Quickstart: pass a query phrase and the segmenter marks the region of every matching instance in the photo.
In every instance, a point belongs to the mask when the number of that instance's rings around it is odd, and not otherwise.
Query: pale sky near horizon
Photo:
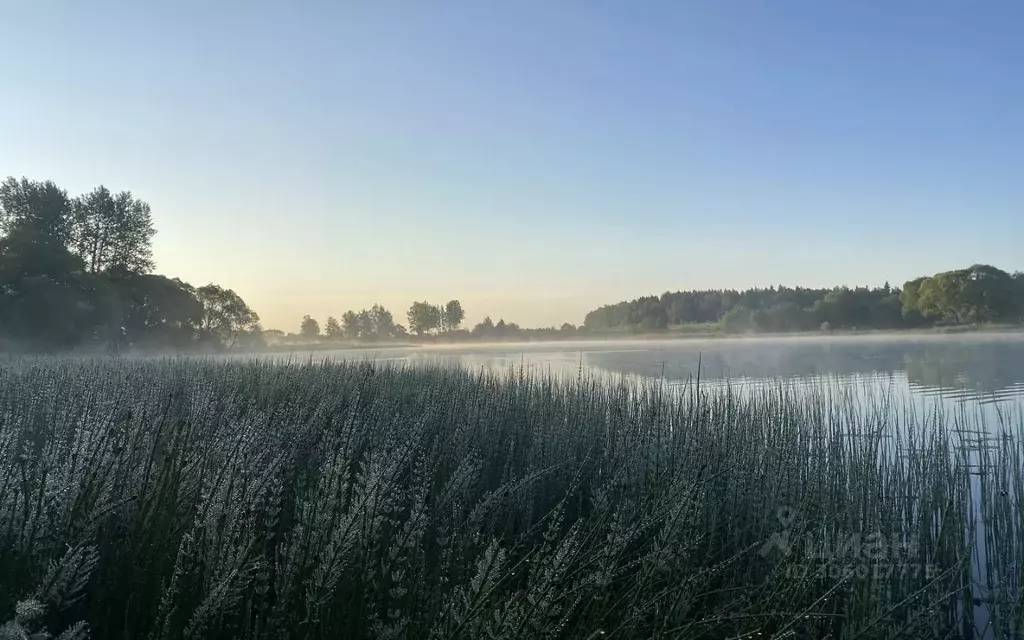
[[[578,322],[596,305],[679,289],[790,285],[883,284],[983,261],[1010,271],[1024,268],[1024,81],[1024,6],[1018,2],[754,0],[423,2],[114,1],[0,0],[0,174],[53,180],[76,195],[98,185],[130,190],[153,206],[157,271],[200,285],[211,281],[237,290],[272,328],[296,331],[302,314],[324,318],[381,301],[402,323],[410,301],[461,299],[470,324],[487,315],[530,326]]]

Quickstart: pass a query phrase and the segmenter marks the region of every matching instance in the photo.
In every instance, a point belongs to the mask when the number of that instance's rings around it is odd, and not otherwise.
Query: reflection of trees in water
[[[685,380],[696,373],[698,356],[702,364],[702,375],[709,378],[733,377],[804,377],[905,372],[910,384],[928,389],[967,388],[980,393],[995,393],[1024,386],[1024,340],[992,340],[971,339],[958,341],[948,340],[889,341],[875,340],[851,341],[788,341],[680,345],[641,351],[595,351],[586,353],[587,364],[613,372],[659,376],[663,373],[670,380]]]
[[[905,370],[910,383],[929,389],[965,388],[980,393],[988,394],[1021,389],[1024,382],[1024,343],[1009,342],[961,343],[944,345],[940,348],[924,350],[906,361]]]

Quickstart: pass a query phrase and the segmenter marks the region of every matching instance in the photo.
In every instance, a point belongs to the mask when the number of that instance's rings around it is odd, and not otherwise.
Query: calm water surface
[[[572,375],[582,369],[592,373],[667,380],[670,384],[684,384],[698,373],[698,363],[703,384],[727,381],[734,386],[756,385],[781,379],[796,385],[829,384],[851,384],[882,389],[915,398],[932,397],[952,402],[990,404],[1024,399],[1024,334],[978,334],[966,336],[869,337],[738,339],[477,345],[389,350],[359,350],[332,352],[334,357],[368,357],[416,362],[457,362],[472,368],[508,369],[522,367],[534,372]]]

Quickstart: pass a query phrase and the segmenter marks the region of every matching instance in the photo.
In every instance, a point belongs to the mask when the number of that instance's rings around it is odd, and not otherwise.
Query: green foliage
[[[441,322],[442,314],[441,309],[437,306],[424,301],[419,301],[412,303],[407,313],[407,318],[409,325],[409,330],[420,336],[441,329]]]
[[[308,315],[305,315],[302,319],[300,326],[300,334],[303,338],[310,339],[319,337],[320,333],[320,328],[319,324],[315,319]]]
[[[201,328],[205,335],[213,336],[220,344],[226,345],[229,349],[236,345],[241,334],[258,330],[259,317],[236,292],[211,283],[194,290],[197,300],[202,304],[203,312]]]
[[[720,322],[723,330],[730,333],[740,333],[748,331],[752,329],[752,319],[750,310],[740,304],[728,310],[722,317]]]
[[[485,318],[473,328],[472,333],[476,336],[481,337],[489,334],[493,332],[495,325],[490,316],[485,316]]]
[[[364,309],[358,312],[351,310],[347,311],[343,314],[341,323],[336,332],[328,335],[334,337],[344,337],[351,340],[383,340],[400,337],[404,332],[394,321],[392,313],[380,304],[375,304],[369,309]]]
[[[0,185],[0,231],[4,236],[17,235],[28,236],[33,243],[48,249],[67,246],[73,236],[72,202],[65,191],[50,181],[36,182],[23,177],[20,181],[8,176]]]
[[[186,359],[12,359],[0,371],[0,602],[0,637],[42,637],[47,631],[81,639],[86,622],[97,638],[579,638],[960,637],[972,624],[960,604],[982,595],[1000,615],[989,618],[993,637],[1011,637],[1024,615],[1014,581],[1024,543],[1017,498],[1024,489],[1024,427],[1019,418],[997,425],[968,423],[969,414],[932,412],[920,419],[888,398],[855,398],[849,388],[796,393],[783,383],[747,395],[730,389],[599,382],[585,377],[564,380],[443,368],[404,368],[368,362],[304,365]],[[892,536],[906,553],[895,568],[876,554],[858,561],[806,559],[823,542],[843,532]],[[984,547],[971,534],[975,517],[985,526]],[[976,562],[984,565],[989,584],[975,587]],[[799,516],[778,518],[780,506]]]
[[[444,307],[441,316],[441,320],[442,330],[449,332],[458,330],[465,317],[465,314],[460,302],[457,300],[450,300]]]
[[[721,290],[667,292],[660,297],[651,296],[600,307],[587,314],[584,325],[588,330],[601,332],[616,331],[648,332],[693,324],[718,324],[724,332],[780,332],[813,330],[826,322],[832,329],[892,329],[911,328],[942,322],[1018,322],[1024,313],[1024,277],[1017,277],[987,265],[974,265],[969,268],[910,280],[901,290],[890,286],[820,289],[777,287],[741,291]]]
[[[905,297],[904,304],[925,317],[937,321],[959,324],[966,322],[1017,322],[1024,307],[1024,297],[1014,277],[992,266],[976,264],[966,269],[944,272],[915,281],[914,293]]]
[[[212,285],[196,289],[182,281],[148,273],[153,269],[151,245],[154,232],[149,205],[126,191],[114,195],[102,186],[74,200],[53,183],[9,178],[0,183],[0,349],[7,351],[120,350],[252,347],[261,344],[257,317],[234,292]]]
[[[528,334],[515,323],[513,322],[506,323],[502,318],[495,324],[488,315],[481,322],[474,326],[470,333],[470,337],[485,340],[521,340],[526,338]],[[529,333],[533,335],[539,334],[544,335],[543,331],[533,330]],[[552,329],[547,332],[548,336],[557,332]]]
[[[359,338],[363,333],[363,328],[364,324],[362,315],[354,311],[350,310],[344,313],[342,317],[342,329],[343,335],[347,338]]]
[[[342,336],[342,329],[341,325],[335,317],[329,316],[325,323],[324,333],[329,338],[334,338]]]
[[[923,276],[906,282],[902,291],[899,296],[899,300],[901,304],[901,311],[905,317],[913,313],[919,313],[920,303],[920,290],[922,285],[928,278]]]
[[[73,229],[71,248],[83,261],[88,271],[93,272],[147,273],[153,269],[151,245],[155,230],[152,223],[150,206],[126,191],[114,195],[105,187],[101,186],[74,201]]]
[[[368,315],[368,320],[369,330],[372,338],[385,338],[396,337],[398,332],[391,312],[387,310],[380,304],[375,304],[370,309]]]

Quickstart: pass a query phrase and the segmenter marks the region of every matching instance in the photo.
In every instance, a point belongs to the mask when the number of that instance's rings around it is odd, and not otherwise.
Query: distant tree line
[[[899,287],[838,287],[823,289],[783,286],[742,290],[704,290],[669,292],[601,307],[588,313],[581,327],[566,323],[557,328],[523,328],[513,322],[487,317],[468,330],[461,328],[465,313],[458,299],[439,306],[425,301],[413,302],[406,313],[408,328],[394,322],[392,314],[379,303],[368,309],[344,312],[341,321],[328,317],[322,334],[319,322],[307,315],[302,319],[297,337],[320,340],[383,341],[396,339],[460,341],[551,340],[607,336],[623,333],[651,333],[694,330],[731,333],[772,333],[871,329],[894,330],[974,323],[1019,323],[1024,321],[1024,272],[1011,274],[991,266],[979,264],[966,268],[914,279]],[[264,332],[272,339],[288,339],[281,331]]]
[[[155,233],[149,205],[128,191],[114,193],[102,186],[74,198],[51,181],[41,182],[10,177],[0,183],[0,350],[41,352],[73,350],[176,349],[206,348],[215,349],[250,348],[262,342],[259,316],[233,291],[214,284],[195,287],[176,278],[153,274],[152,240]]]
[[[501,340],[505,341],[524,340],[563,339],[577,334],[577,326],[565,322],[561,327],[523,329],[518,324],[499,319],[496,323],[488,316],[469,330],[462,328],[465,313],[460,300],[451,300],[441,306],[424,301],[413,302],[406,313],[408,328],[394,322],[392,313],[379,304],[358,312],[350,310],[343,314],[340,322],[333,316],[327,317],[322,330],[319,322],[307,314],[301,319],[298,333],[289,335],[277,330],[264,331],[264,335],[269,342],[286,342],[291,338],[299,338],[306,341],[365,341],[374,342],[398,339],[459,341],[466,340]]]
[[[396,323],[392,313],[379,304],[375,304],[370,308],[359,311],[349,310],[342,315],[340,323],[335,317],[327,317],[324,334],[328,339],[369,340],[377,341],[405,337],[407,332],[404,326]],[[319,325],[307,315],[303,320],[299,334],[306,338],[319,336]]]
[[[887,283],[881,287],[840,287],[821,289],[783,286],[742,290],[702,290],[670,292],[600,307],[586,314],[584,328],[592,332],[658,332],[695,325],[714,325],[715,329],[732,333],[755,332],[786,332],[815,330],[900,329],[964,323],[1018,323],[1024,320],[1024,272],[1011,274],[991,266],[978,264],[965,268],[910,280],[902,288],[892,287]]]
[[[262,331],[258,316],[235,291],[212,283],[200,287],[153,272],[152,240],[155,234],[150,206],[127,191],[113,193],[103,185],[75,198],[53,183],[10,177],[0,182],[0,351],[117,351],[143,349],[252,349],[290,338],[279,330]],[[309,315],[302,319],[297,336],[305,340],[385,341],[400,339],[435,340],[541,340],[631,332],[644,333],[691,327],[730,332],[775,332],[852,329],[893,329],[974,323],[1017,323],[1024,320],[1024,272],[1011,274],[991,266],[979,265],[918,278],[897,287],[839,287],[828,289],[776,287],[735,290],[676,291],[603,306],[587,314],[584,325],[529,329],[489,316],[468,330],[462,327],[466,315],[459,299],[442,304],[414,301],[405,314],[406,328],[382,305],[327,318],[323,326]]]

